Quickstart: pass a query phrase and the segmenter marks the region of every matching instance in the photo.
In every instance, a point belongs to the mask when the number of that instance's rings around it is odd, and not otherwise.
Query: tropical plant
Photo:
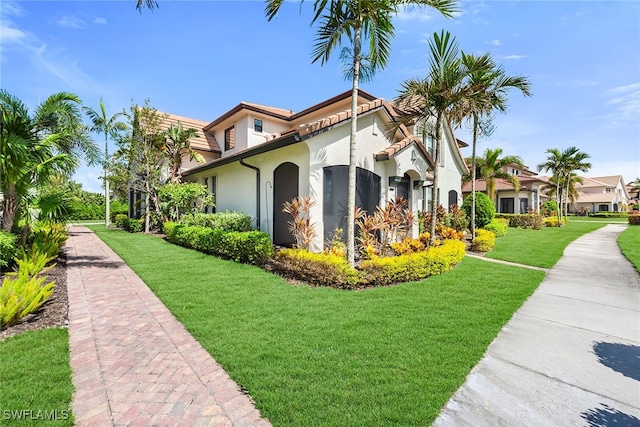
[[[443,135],[443,129],[449,126],[459,118],[459,109],[464,107],[466,100],[479,89],[469,83],[468,75],[479,70],[467,68],[460,58],[458,44],[449,32],[443,31],[439,34],[435,32],[429,43],[430,54],[429,61],[430,65],[427,77],[423,79],[411,79],[402,83],[400,93],[396,101],[399,113],[394,124],[389,130],[389,134],[394,134],[401,125],[414,122],[419,124],[419,132],[425,140],[428,137],[433,138],[435,144],[433,176],[433,181],[431,189],[431,198],[434,202],[431,208],[431,222],[429,232],[432,245],[435,238],[438,204],[436,203],[439,183],[439,165]],[[487,65],[478,63],[473,66],[484,67]]]
[[[208,191],[207,187],[202,184],[196,183],[179,183],[173,182],[161,186],[158,190],[158,194],[163,207],[163,211],[168,211],[173,221],[179,221],[180,213],[189,213],[194,214],[201,211],[206,207],[213,206],[213,197]]]
[[[285,202],[283,205],[283,212],[289,213],[292,217],[292,220],[288,222],[289,229],[296,239],[296,247],[308,250],[312,241],[316,235],[314,227],[316,225],[310,221],[310,209],[317,203],[309,197],[296,197],[290,202]]]
[[[110,218],[110,192],[108,172],[109,166],[109,158],[108,141],[110,136],[114,136],[118,132],[127,130],[128,125],[124,122],[118,120],[122,117],[127,117],[124,111],[116,113],[109,117],[106,112],[105,106],[101,98],[99,106],[99,112],[84,106],[84,111],[92,122],[91,131],[104,134],[104,147],[105,147],[103,163],[105,194],[105,226],[109,226]]]
[[[86,127],[81,124],[81,116],[77,107],[80,101],[75,95],[63,92],[52,95],[35,108],[35,112],[32,116],[24,103],[4,90],[0,90],[0,112],[2,116],[0,130],[0,192],[4,194],[2,225],[3,231],[11,231],[15,222],[27,209],[29,202],[34,196],[33,191],[43,187],[54,177],[62,175],[69,177],[76,167],[80,156],[84,156],[89,163],[95,160],[95,146],[88,136]]]
[[[510,165],[517,165],[521,167],[525,167],[523,160],[518,156],[507,156],[501,157],[503,150],[499,148],[495,149],[486,149],[484,153],[483,157],[477,159],[477,172],[480,177],[486,181],[486,193],[490,200],[495,201],[496,185],[496,180],[501,179],[505,180],[511,184],[517,193],[520,187],[520,183],[517,177],[507,172],[505,168]]]
[[[170,171],[170,181],[173,183],[180,183],[182,179],[182,158],[184,154],[188,154],[190,160],[194,160],[198,163],[204,163],[205,159],[202,155],[191,149],[189,140],[197,135],[197,130],[193,128],[184,129],[179,121],[177,125],[172,125],[165,132],[166,139],[162,142],[160,147],[168,159]]]
[[[490,200],[486,194],[480,192],[476,192],[475,216],[476,216],[477,227],[482,228],[491,222],[495,215],[495,208],[494,203]],[[465,212],[467,216],[471,216],[472,199],[470,195],[463,200],[462,210]]]
[[[155,0],[137,0],[136,9],[142,12],[143,9],[147,8],[153,11],[155,9],[159,7],[158,2]]]
[[[469,84],[479,88],[467,98],[465,107],[460,109],[461,117],[469,121],[472,128],[471,184],[472,205],[470,223],[472,238],[475,239],[475,194],[476,168],[476,154],[478,136],[485,136],[493,131],[491,116],[494,111],[506,112],[507,100],[507,94],[510,88],[518,89],[526,96],[531,96],[530,84],[527,78],[523,76],[508,76],[502,67],[498,67],[488,53],[479,57],[472,55],[466,55],[463,51],[462,60],[468,70],[474,70],[468,74]]]
[[[144,230],[147,234],[150,229],[152,210],[159,218],[161,214],[161,204],[157,190],[165,181],[162,165],[165,160],[164,154],[160,149],[165,138],[161,128],[162,118],[160,113],[146,101],[143,106],[133,105],[129,116],[132,121],[130,125],[132,133],[120,136],[117,142],[119,147],[114,156],[116,178],[119,187],[128,187],[144,194]]]
[[[344,37],[348,40],[350,47],[342,50],[342,59],[350,62],[345,74],[352,80],[351,123],[347,201],[347,260],[352,267],[355,262],[355,210],[356,188],[356,144],[358,87],[360,79],[371,78],[376,71],[384,68],[388,62],[394,30],[392,17],[398,13],[401,7],[411,4],[433,7],[445,16],[451,18],[456,11],[456,0],[420,0],[416,1],[400,0],[315,0],[313,7],[314,13],[311,24],[319,23],[316,40],[312,55],[312,62],[320,61],[325,64],[337,46],[342,44]],[[274,18],[285,0],[267,0],[265,11],[269,21]],[[363,44],[368,46],[368,52],[362,52]]]

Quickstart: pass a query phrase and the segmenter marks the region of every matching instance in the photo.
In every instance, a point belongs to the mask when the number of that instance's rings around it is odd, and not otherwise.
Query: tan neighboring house
[[[244,211],[254,217],[256,228],[269,234],[275,244],[286,246],[295,242],[286,223],[292,218],[281,210],[283,203],[297,197],[310,196],[316,203],[309,213],[318,235],[312,243],[312,249],[320,251],[338,226],[346,231],[347,180],[348,176],[351,90],[296,113],[283,109],[243,102],[207,124],[169,114],[167,120],[180,120],[184,126],[198,128],[199,136],[192,148],[206,154],[207,162],[201,166],[184,162],[183,180],[202,183],[215,195],[216,210]],[[433,142],[429,140],[424,141],[412,134],[411,127],[402,126],[390,140],[384,130],[396,113],[391,103],[360,90],[358,100],[356,204],[369,213],[399,195],[406,198],[413,212],[425,209],[429,203]],[[444,132],[443,160],[439,166],[441,203],[446,207],[451,200],[461,204],[461,176],[467,171],[456,138],[447,126]]]
[[[530,210],[539,210],[542,204],[548,198],[540,189],[548,183],[547,177],[539,176],[534,172],[525,167],[514,164],[509,164],[502,169],[506,172],[516,177],[520,183],[520,189],[516,192],[512,184],[508,181],[504,179],[496,179],[496,195],[493,201],[498,213],[508,213],[515,214],[526,213]],[[486,193],[487,189],[486,181],[483,179],[476,179],[476,191],[478,191]],[[463,196],[465,197],[471,194],[471,182],[467,182],[462,185]]]
[[[630,197],[621,175],[615,175],[611,176],[597,177],[592,178],[582,177],[584,183],[575,185],[578,193],[578,197],[576,201],[570,205],[569,212],[580,213],[588,210],[589,213],[602,212],[618,212],[626,209],[630,202]]]

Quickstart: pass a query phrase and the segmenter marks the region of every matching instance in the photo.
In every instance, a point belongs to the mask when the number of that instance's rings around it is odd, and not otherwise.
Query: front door
[[[299,193],[299,167],[293,163],[285,162],[278,166],[274,171],[273,196],[273,244],[280,246],[285,246],[289,247],[296,243],[295,238],[289,230],[288,222],[292,220],[291,215],[282,211],[284,203],[298,197]]]

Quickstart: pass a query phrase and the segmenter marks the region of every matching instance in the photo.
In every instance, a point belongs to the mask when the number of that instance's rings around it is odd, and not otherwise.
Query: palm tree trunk
[[[561,210],[561,204],[562,200],[560,187],[559,180],[560,182],[560,177],[558,177],[558,182],[556,185],[556,191],[557,205],[558,203],[557,210],[557,214],[558,222],[557,227],[561,227],[561,213],[560,208]]]
[[[442,113],[438,113],[436,121],[435,144],[435,150],[433,178],[433,182],[431,191],[432,197],[431,218],[429,242],[431,246],[434,245],[436,228],[438,205],[437,195],[438,193],[438,179],[439,175],[438,173],[439,167],[440,149],[441,141]]]
[[[104,171],[105,193],[105,226],[109,228],[110,222],[110,189],[108,177],[108,160],[109,156],[108,151],[108,146],[107,133],[105,129],[105,156]]]
[[[4,198],[2,206],[3,217],[2,218],[2,230],[6,232],[10,233],[13,227],[15,219],[19,204],[19,199],[17,196],[14,186],[10,186],[4,194]]]
[[[357,121],[357,110],[358,88],[360,65],[361,37],[361,28],[356,28],[354,40],[353,78],[351,108],[351,123],[349,153],[348,186],[347,215],[347,257],[349,264],[353,267],[355,264],[355,210],[356,188],[356,143]]]
[[[472,196],[471,213],[471,236],[473,241],[475,238],[475,221],[476,199],[475,193],[476,185],[476,156],[477,138],[477,134],[478,120],[477,115],[474,114],[473,128],[472,151],[471,191]]]

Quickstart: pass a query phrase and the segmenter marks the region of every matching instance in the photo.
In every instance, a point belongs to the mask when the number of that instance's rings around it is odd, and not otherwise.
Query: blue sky
[[[134,0],[112,1],[1,1],[0,86],[32,107],[54,92],[69,91],[79,95],[85,104],[96,109],[102,97],[110,114],[148,98],[157,109],[210,122],[243,100],[298,111],[349,89],[351,83],[343,78],[338,50],[331,61],[323,66],[309,62],[316,30],[309,27],[311,1],[286,3],[277,18],[268,23],[263,12],[263,1],[159,1],[159,10],[137,13]],[[640,176],[640,1],[467,1],[460,3],[461,13],[454,19],[445,19],[430,10],[409,10],[395,19],[396,34],[389,66],[360,87],[374,95],[392,100],[405,79],[424,76],[428,61],[427,39],[435,32],[448,29],[456,38],[462,50],[469,53],[489,53],[511,74],[527,75],[532,83],[533,98],[525,98],[513,91],[507,114],[496,116],[494,134],[480,142],[479,150],[500,147],[506,154],[519,155],[532,170],[545,159],[546,148],[564,148],[574,145],[591,155],[592,169],[588,176],[623,175],[626,183]],[[100,168],[81,167],[75,177],[88,191],[101,191]],[[467,129],[455,132],[462,140],[470,140]]]

